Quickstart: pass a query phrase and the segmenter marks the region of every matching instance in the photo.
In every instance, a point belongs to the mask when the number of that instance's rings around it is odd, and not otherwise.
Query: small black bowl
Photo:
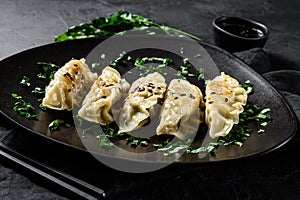
[[[265,44],[269,35],[269,29],[264,25],[258,22],[251,20],[242,18],[234,17],[229,17],[223,16],[214,19],[213,22],[214,36],[215,44],[220,47],[230,52],[234,52],[246,50],[257,47],[262,48]]]

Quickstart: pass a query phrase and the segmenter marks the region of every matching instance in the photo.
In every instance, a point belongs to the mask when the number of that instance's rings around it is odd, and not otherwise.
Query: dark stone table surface
[[[177,28],[198,36],[207,42],[213,43],[212,26],[212,21],[215,17],[223,15],[245,17],[262,22],[270,28],[271,34],[264,49],[267,53],[272,71],[284,69],[289,70],[300,70],[300,26],[299,22],[300,16],[300,1],[290,0],[254,0],[250,1],[230,0],[219,1],[205,0],[143,0],[124,1],[116,0],[51,0],[47,1],[31,0],[0,0],[0,59],[4,58],[27,49],[53,42],[55,36],[65,31],[67,27],[88,21],[99,16],[108,16],[122,9],[147,17],[156,22]],[[222,165],[194,166],[183,166],[166,169],[158,173],[154,173],[153,177],[145,176],[145,180],[128,179],[122,180],[113,175],[106,192],[107,198],[112,199],[244,199],[300,199],[300,160],[299,151],[300,141],[297,135],[293,140],[279,150],[257,158],[231,162]],[[30,175],[24,174],[5,162],[0,162],[0,199],[62,199],[71,197],[61,192],[51,189],[47,185],[33,179]],[[9,123],[1,116],[0,127],[0,139],[10,134],[19,137],[15,126]]]

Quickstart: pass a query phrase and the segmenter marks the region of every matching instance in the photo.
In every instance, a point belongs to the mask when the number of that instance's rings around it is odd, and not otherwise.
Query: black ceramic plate
[[[71,41],[51,44],[31,49],[12,56],[5,59],[0,62],[1,69],[0,78],[0,109],[3,114],[18,125],[32,132],[48,138],[53,141],[75,148],[86,150],[81,141],[77,133],[75,128],[62,128],[58,131],[54,133],[49,133],[48,126],[51,121],[58,118],[65,119],[68,121],[72,121],[72,113],[63,111],[39,111],[38,107],[37,98],[29,92],[36,86],[41,86],[47,84],[35,75],[41,71],[36,64],[39,61],[52,62],[59,65],[62,65],[72,58],[79,58],[84,57],[99,43],[104,39],[98,39],[90,39]],[[271,151],[283,145],[293,137],[296,131],[297,123],[294,113],[280,94],[263,78],[241,61],[232,55],[212,45],[202,42],[202,46],[207,50],[219,69],[236,78],[242,83],[249,79],[253,83],[255,93],[248,98],[250,103],[256,103],[263,107],[267,107],[271,108],[272,121],[266,129],[266,133],[262,134],[253,133],[241,148],[236,145],[218,148],[214,154],[201,159],[197,155],[189,154],[185,154],[179,158],[178,163],[196,163],[217,161],[235,159],[257,155]],[[15,102],[10,93],[17,93],[22,96],[28,102],[32,103],[38,116],[38,120],[29,120],[21,117],[12,110]],[[31,84],[30,88],[23,87],[19,83],[24,75],[29,76]],[[163,161],[158,158],[152,162],[158,162]],[[118,154],[111,156],[118,158]],[[95,145],[99,145],[95,139]]]

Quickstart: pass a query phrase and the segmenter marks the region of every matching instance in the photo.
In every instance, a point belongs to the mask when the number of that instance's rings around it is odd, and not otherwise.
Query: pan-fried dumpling
[[[156,131],[158,135],[166,134],[175,136],[182,140],[186,139],[187,137],[192,135],[196,133],[201,122],[202,121],[201,116],[203,117],[203,112],[201,109],[204,105],[203,96],[200,90],[197,86],[190,84],[187,80],[173,79],[170,84],[167,90],[165,99],[160,115],[160,123]]]
[[[129,95],[126,99],[120,114],[119,121],[119,132],[128,132],[136,129],[142,126],[147,123],[150,115],[149,111],[154,108],[154,107],[159,101],[159,100],[163,98],[166,88],[165,78],[157,72],[149,74],[145,77],[142,77],[133,82],[131,87],[129,91]]]
[[[115,103],[122,99],[127,93],[129,89],[130,85],[125,79],[121,79],[121,77],[118,71],[110,67],[107,67],[103,69],[102,73],[94,83],[82,104],[82,106],[78,113],[80,117],[88,121],[98,123],[102,125],[107,125],[114,121],[114,117],[113,114],[117,113],[118,108],[114,108]],[[116,109],[116,112],[113,112],[112,109]]]
[[[244,109],[243,106],[246,105],[247,99],[247,94],[245,90],[239,84],[237,80],[222,72],[220,76],[218,76],[214,79],[208,82],[206,89],[206,122],[209,128],[209,133],[211,138],[216,138],[220,136],[225,136],[229,133],[233,126],[239,122],[239,114],[243,112]]]
[[[67,63],[54,74],[54,79],[50,81],[50,82],[46,89],[45,96],[42,102],[43,106],[53,109],[60,110],[68,110],[68,111],[72,110],[74,104],[79,105],[81,102],[84,96],[89,89],[93,83],[97,78],[97,73],[92,73],[85,62],[85,59],[75,60],[77,59],[73,59]]]

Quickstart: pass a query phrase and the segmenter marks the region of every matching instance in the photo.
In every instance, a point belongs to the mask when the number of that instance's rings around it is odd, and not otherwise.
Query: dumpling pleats
[[[68,111],[72,110],[74,104],[79,105],[81,102],[84,96],[89,89],[93,83],[97,78],[97,73],[92,73],[86,64],[84,59],[77,60],[73,59],[67,63],[54,74],[54,79],[50,81],[50,82],[46,89],[45,96],[42,102],[43,106],[53,109],[58,110],[68,110]]]
[[[175,136],[182,140],[196,133],[200,124],[202,120],[201,117],[203,117],[203,110],[204,105],[203,96],[200,90],[197,86],[191,84],[185,80],[175,79],[171,81],[167,90],[165,99],[160,115],[160,123],[156,131],[157,135],[167,134]]]
[[[115,108],[115,103],[122,99],[127,93],[129,89],[130,85],[125,79],[121,79],[121,77],[118,71],[110,67],[107,67],[103,69],[102,73],[94,83],[86,97],[83,102],[78,114],[80,117],[88,121],[98,123],[102,125],[107,125],[111,123],[115,120],[113,114],[117,113],[119,108]],[[115,112],[112,110],[115,109]]]
[[[208,82],[206,89],[206,109],[205,113],[206,117],[205,119],[207,124],[209,128],[209,133],[211,138],[216,138],[221,136],[225,136],[229,133],[233,126],[239,122],[239,114],[243,112],[244,109],[243,106],[246,105],[247,99],[247,94],[244,88],[242,88],[237,80],[222,72],[220,76],[218,76],[214,79]]]
[[[163,99],[166,88],[165,77],[156,72],[150,74],[145,77],[140,78],[133,82],[129,91],[129,94],[125,101],[119,117],[119,132],[128,132],[136,129],[142,126],[149,121],[150,112],[159,101],[159,100]]]

